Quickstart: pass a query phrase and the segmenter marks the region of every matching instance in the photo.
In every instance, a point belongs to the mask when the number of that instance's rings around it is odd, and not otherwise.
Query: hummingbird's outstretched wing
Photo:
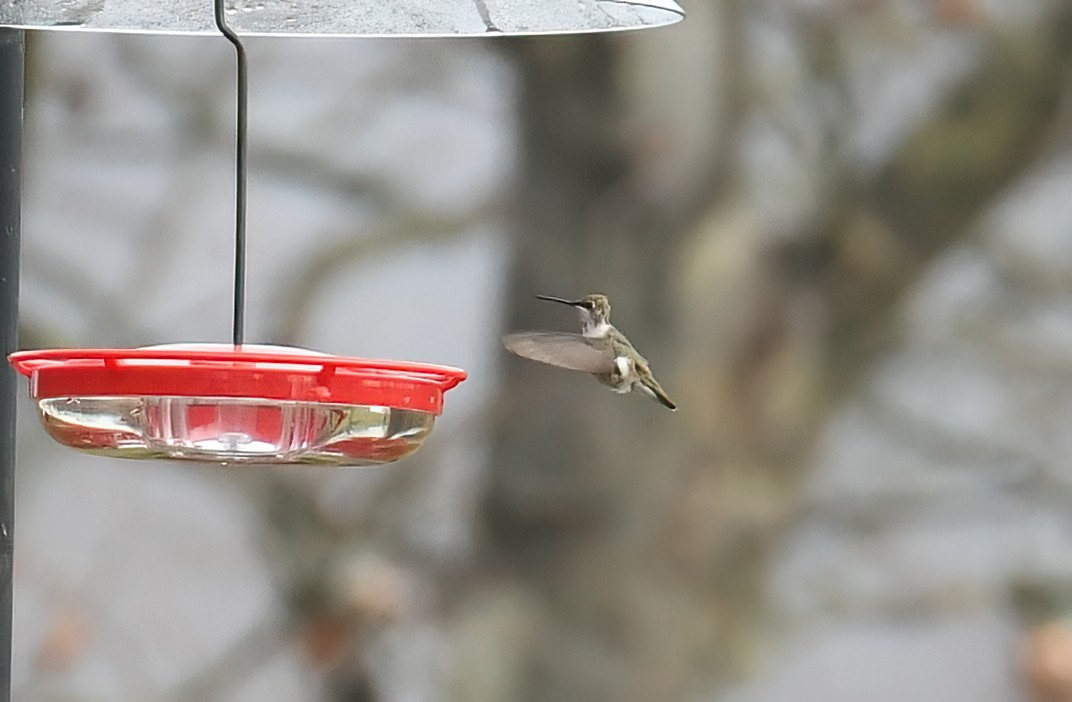
[[[503,336],[502,341],[507,350],[521,357],[558,367],[597,374],[610,373],[614,368],[614,358],[609,348],[599,341],[590,340],[578,334],[550,332],[521,332]]]

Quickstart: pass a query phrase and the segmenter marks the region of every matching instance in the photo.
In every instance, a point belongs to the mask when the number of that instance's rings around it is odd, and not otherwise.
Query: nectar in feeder
[[[45,429],[59,443],[91,453],[126,458],[167,458],[219,463],[314,464],[342,466],[374,465],[393,462],[416,451],[428,436],[443,405],[443,394],[466,378],[465,371],[450,367],[402,362],[340,357],[290,347],[201,344],[121,349],[62,349],[17,352],[10,357],[14,368],[30,378],[30,390]]]

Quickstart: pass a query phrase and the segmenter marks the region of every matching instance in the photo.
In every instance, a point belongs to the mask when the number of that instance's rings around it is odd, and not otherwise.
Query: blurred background
[[[1068,702],[1072,697],[1072,4],[1060,0],[688,0],[685,23],[627,35],[487,40],[251,40],[249,339],[335,353],[460,365],[470,371],[423,450],[403,463],[368,470],[217,468],[84,457],[49,443],[25,397],[20,410],[13,697],[25,701],[321,700],[328,702],[992,701]],[[229,339],[232,228],[233,50],[223,39],[29,33],[21,346],[121,346]],[[575,314],[534,294],[574,297],[597,291],[611,296],[615,324],[632,338],[680,409],[674,414],[639,395],[615,396],[589,378],[507,356],[498,336],[519,328],[575,329]]]

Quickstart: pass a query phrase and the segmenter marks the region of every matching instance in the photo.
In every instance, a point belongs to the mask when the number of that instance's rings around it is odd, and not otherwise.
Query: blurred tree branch
[[[904,143],[875,180],[864,186],[861,201],[834,214],[829,237],[831,266],[822,283],[829,296],[835,362],[855,366],[874,353],[888,329],[887,312],[902,292],[936,254],[965,233],[992,200],[1043,153],[1043,149],[1052,142],[1056,121],[1062,114],[1062,96],[1067,96],[1072,40],[1072,13],[1066,4],[1056,4],[1053,21],[1036,32],[991,36],[985,61],[947,97],[942,108]],[[893,255],[875,256],[877,250]]]
[[[303,326],[311,304],[322,290],[322,283],[340,271],[356,265],[367,265],[377,257],[392,254],[411,246],[423,244],[442,244],[472,234],[475,226],[496,215],[496,206],[487,205],[459,216],[409,213],[401,214],[364,233],[339,238],[332,244],[320,247],[290,278],[284,285],[279,286],[278,301],[273,307],[278,311],[275,325],[268,338],[275,343],[294,344],[301,338]]]

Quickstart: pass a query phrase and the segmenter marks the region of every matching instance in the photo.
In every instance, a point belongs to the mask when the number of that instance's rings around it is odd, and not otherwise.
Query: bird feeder
[[[464,380],[465,372],[453,368],[414,363],[347,358],[284,347],[247,345],[237,348],[222,344],[160,346],[125,350],[66,349],[17,352],[10,357],[15,368],[31,379],[31,391],[46,431],[60,444],[97,454],[136,459],[165,458],[225,463],[299,463],[329,465],[368,465],[392,462],[410,454],[422,445],[442,409],[444,392]]]

